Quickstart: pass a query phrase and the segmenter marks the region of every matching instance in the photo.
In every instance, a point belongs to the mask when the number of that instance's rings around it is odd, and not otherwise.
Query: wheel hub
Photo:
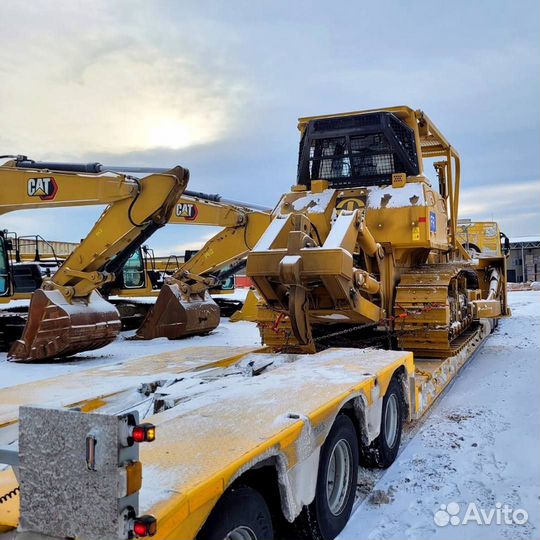
[[[344,509],[346,505],[352,479],[352,451],[350,445],[345,439],[341,439],[336,444],[333,449],[330,459],[327,474],[327,489],[326,491],[328,506],[333,515],[338,516]]]

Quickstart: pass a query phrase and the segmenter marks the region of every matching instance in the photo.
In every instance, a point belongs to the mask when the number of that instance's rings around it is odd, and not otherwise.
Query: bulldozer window
[[[6,245],[4,237],[0,235],[0,296],[6,295],[9,291],[9,265]]]
[[[310,151],[310,177],[313,179],[321,178],[328,179],[344,177],[350,176],[350,160],[345,137],[337,137],[339,138],[317,139],[312,140]]]
[[[347,137],[341,137],[318,139],[312,139],[309,156],[309,170],[311,179],[325,179],[368,178],[387,177],[396,171],[395,161],[393,153],[388,142],[380,132],[352,137],[347,142]]]
[[[144,259],[141,250],[137,249],[130,257],[125,264],[123,268],[123,276],[124,286],[127,288],[134,288],[132,289],[144,288],[145,284],[145,270]]]

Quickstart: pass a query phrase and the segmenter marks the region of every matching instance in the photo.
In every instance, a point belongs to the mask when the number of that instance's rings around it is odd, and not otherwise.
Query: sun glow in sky
[[[180,121],[165,119],[164,120],[152,122],[151,127],[148,133],[148,140],[149,146],[156,147],[160,147],[181,148],[194,143],[194,135],[192,130]]]

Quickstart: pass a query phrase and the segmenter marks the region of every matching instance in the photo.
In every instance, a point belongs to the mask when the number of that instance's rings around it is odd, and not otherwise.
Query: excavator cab
[[[0,297],[3,296],[9,295],[10,291],[10,276],[9,272],[8,245],[9,240],[5,238],[4,233],[0,230]]]
[[[113,288],[124,289],[132,289],[136,290],[145,288],[147,283],[145,261],[141,248],[138,248],[128,259],[119,273],[117,279],[114,283]]]

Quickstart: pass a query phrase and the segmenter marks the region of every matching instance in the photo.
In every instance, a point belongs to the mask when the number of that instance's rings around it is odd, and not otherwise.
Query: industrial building
[[[536,281],[540,281],[540,236],[525,236],[510,238],[510,254],[508,258],[507,269],[507,278],[509,282],[522,283]]]

